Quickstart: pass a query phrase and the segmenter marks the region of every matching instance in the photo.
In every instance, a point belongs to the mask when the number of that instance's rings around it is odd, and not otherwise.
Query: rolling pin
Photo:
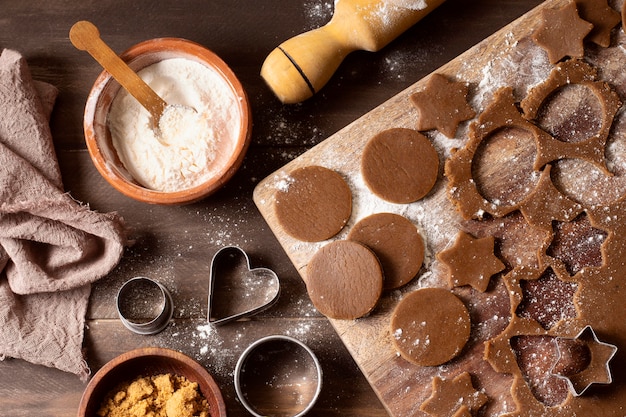
[[[261,68],[261,76],[280,101],[287,104],[298,103],[311,97],[325,85],[348,53],[358,50],[377,52],[441,4],[445,0],[335,0],[335,7],[333,17],[326,25],[294,37],[281,44],[268,55]]]

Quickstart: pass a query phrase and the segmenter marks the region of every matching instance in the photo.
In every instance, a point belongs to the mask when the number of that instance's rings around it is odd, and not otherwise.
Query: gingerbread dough
[[[473,416],[488,400],[487,396],[483,393],[475,389],[472,384],[471,376],[468,372],[464,372],[453,378],[449,379],[445,379],[438,377],[433,378],[432,391],[430,398],[425,401],[420,407],[421,410],[434,417],[461,416]]]
[[[476,113],[468,103],[467,98],[469,87],[467,83],[450,81],[443,75],[435,73],[429,79],[424,90],[414,93],[410,98],[413,105],[417,108],[419,115],[417,125],[417,129],[421,131],[434,129],[438,129],[442,133],[449,138],[454,138],[459,124],[474,117]]]
[[[459,232],[453,245],[449,248],[436,254],[437,259],[443,262],[449,270],[448,280],[451,287],[469,285],[481,292],[485,292],[493,275],[505,269],[505,265],[498,257],[494,255],[494,237],[490,236],[478,239],[464,232]]]
[[[393,344],[403,358],[415,364],[422,366],[436,366],[448,362],[459,354],[469,339],[471,327],[469,312],[462,301],[450,291],[442,288],[421,288],[405,296],[397,305],[391,318],[391,330]]]
[[[335,235],[345,226],[351,214],[352,208],[352,198],[350,188],[342,177],[336,172],[322,166],[309,166],[295,170],[285,179],[281,183],[281,187],[276,191],[274,207],[277,219],[287,233],[297,239],[304,241],[322,241]]]
[[[307,265],[306,272],[306,285],[309,296],[315,307],[325,316],[336,319],[356,319],[369,313],[377,304],[382,292],[383,280],[383,272],[376,255],[368,248],[357,242],[345,240],[339,240],[330,243],[318,250]]]
[[[388,202],[404,204],[419,200],[428,194],[437,180],[439,169],[439,157],[436,150],[428,138],[415,130],[403,128],[392,128],[379,133],[369,140],[363,151],[361,163],[361,173],[366,184],[372,192]]]
[[[564,58],[568,57],[575,58],[582,58],[584,54],[584,50],[583,41],[593,28],[593,24],[581,19],[578,13],[575,1],[571,1],[566,5],[558,9],[544,9],[542,12],[542,24],[533,34],[533,40],[539,45],[545,49],[552,64],[555,64]]]
[[[611,32],[613,28],[619,24],[621,20],[620,14],[609,6],[607,0],[576,0],[576,5],[581,18],[593,24],[593,28],[587,38],[598,45],[607,48],[610,43]]]
[[[370,248],[377,256],[382,266],[384,274],[384,289],[390,289],[399,288],[412,280],[421,268],[424,258],[424,242],[415,225],[403,216],[391,213],[377,213],[360,220],[351,230],[347,238],[361,243]]]

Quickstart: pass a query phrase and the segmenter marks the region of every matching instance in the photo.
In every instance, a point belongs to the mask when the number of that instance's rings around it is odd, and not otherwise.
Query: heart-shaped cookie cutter
[[[280,292],[280,283],[277,275],[273,270],[266,268],[251,268],[250,260],[246,252],[238,246],[226,246],[217,251],[213,257],[211,262],[209,282],[207,319],[210,324],[223,324],[254,315],[272,306],[278,299]],[[261,302],[243,307],[240,311],[230,312],[222,317],[214,317],[216,288],[215,287],[219,272],[219,264],[226,261],[235,262],[238,264],[245,263],[245,283],[250,287],[246,289],[245,296],[258,295],[260,290],[266,290],[265,296]]]

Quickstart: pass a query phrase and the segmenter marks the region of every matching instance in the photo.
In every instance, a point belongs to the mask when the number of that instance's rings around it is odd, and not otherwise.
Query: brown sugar
[[[207,401],[198,390],[198,384],[180,376],[169,374],[161,374],[154,376],[140,377],[130,382],[124,383],[109,394],[96,414],[100,417],[211,417]]]

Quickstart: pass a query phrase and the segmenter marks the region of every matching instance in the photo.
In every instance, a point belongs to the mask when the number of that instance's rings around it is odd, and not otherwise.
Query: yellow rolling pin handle
[[[351,52],[358,50],[374,52],[378,51],[441,4],[445,0],[336,0],[334,14],[329,23],[322,27],[296,36],[284,42],[269,54],[261,69],[261,76],[281,102],[288,104],[301,102],[311,97],[327,83],[346,56]]]

